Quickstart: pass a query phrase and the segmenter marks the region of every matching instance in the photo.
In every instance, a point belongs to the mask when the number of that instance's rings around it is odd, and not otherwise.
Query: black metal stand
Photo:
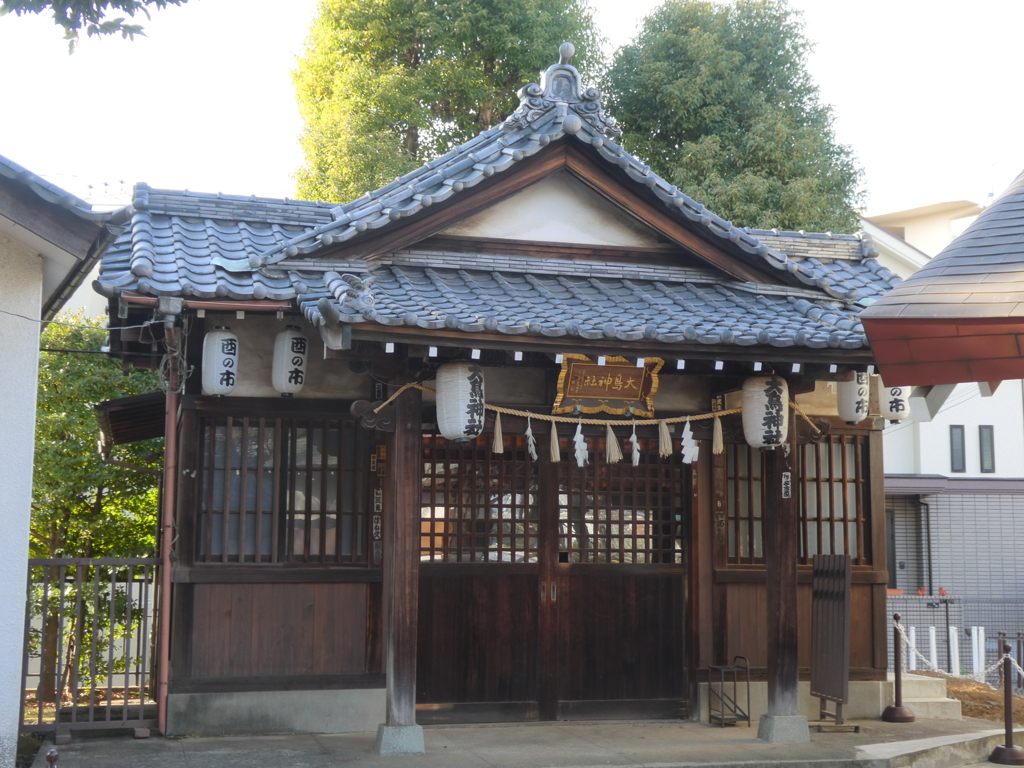
[[[750,673],[748,659],[744,656],[734,656],[733,665],[709,666],[709,719],[712,724],[718,724],[724,728],[726,724],[735,724],[745,720],[748,727],[751,727],[750,708]],[[745,674],[746,690],[745,708],[740,706],[737,700],[739,673]],[[730,674],[732,689],[730,694],[726,686]]]
[[[896,613],[894,617],[894,629],[893,633],[894,645],[894,676],[895,680],[894,705],[889,706],[883,711],[882,720],[886,722],[901,723],[915,722],[915,715],[911,709],[902,705],[902,661],[901,644],[899,629],[900,614]]]
[[[1009,657],[1011,646],[1006,642],[1002,647],[1002,651],[1006,658],[1004,658],[1002,679],[1004,694],[1005,743],[996,747],[989,759],[990,762],[998,764],[1019,766],[1024,765],[1024,748],[1013,744],[1013,697],[1012,688],[1013,672],[1012,663]]]

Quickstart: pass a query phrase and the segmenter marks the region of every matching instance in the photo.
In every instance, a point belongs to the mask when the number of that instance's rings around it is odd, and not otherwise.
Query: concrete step
[[[903,693],[904,699],[923,699],[946,698],[946,683],[944,679],[920,675],[909,674],[904,676],[903,683]]]
[[[903,704],[913,710],[917,718],[925,719],[962,720],[961,701],[946,697],[946,680],[939,678],[910,673],[904,675],[902,684],[903,692]],[[894,680],[893,674],[889,672],[889,679]]]
[[[947,698],[908,698],[904,696],[903,702],[904,706],[909,707],[918,719],[962,720],[961,704],[959,700]]]

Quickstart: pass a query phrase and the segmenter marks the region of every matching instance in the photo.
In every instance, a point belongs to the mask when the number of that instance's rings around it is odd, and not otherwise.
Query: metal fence
[[[155,661],[158,558],[67,559],[30,559],[27,583],[20,730],[34,732],[156,726]]]

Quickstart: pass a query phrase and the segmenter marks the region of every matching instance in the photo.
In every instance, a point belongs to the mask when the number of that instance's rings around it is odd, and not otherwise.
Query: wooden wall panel
[[[752,667],[765,667],[767,663],[765,637],[767,625],[766,588],[764,583],[740,582],[721,585],[726,591],[725,627],[721,629],[727,637],[728,662],[737,654],[747,656]],[[876,665],[874,641],[876,629],[874,616],[877,612],[876,601],[877,585],[866,583],[852,584],[851,606],[850,667],[856,670],[857,679],[864,679]],[[798,663],[803,674],[810,667],[812,584],[800,583],[798,587]],[[884,663],[873,677],[885,679]]]
[[[538,580],[536,572],[524,574],[512,573],[490,576],[479,573],[457,573],[458,565],[423,566],[419,592],[419,662],[417,666],[417,703],[518,702],[537,700],[538,657]],[[500,569],[500,565],[486,564],[485,568]]]
[[[605,700],[682,698],[686,696],[686,643],[684,635],[684,612],[685,576],[681,573],[625,572],[622,566],[582,566],[560,576],[557,609],[558,633],[558,700]]]
[[[378,668],[368,668],[367,660],[374,654],[367,652],[368,592],[374,585],[363,583],[253,583],[221,584],[194,584],[194,607],[191,624],[192,659],[190,675],[193,679],[275,677],[305,675],[340,675],[379,672]]]
[[[731,663],[735,655],[745,655],[752,667],[765,667],[767,663],[766,633],[767,629],[767,612],[766,589],[765,584],[747,583],[727,584],[725,618],[727,625],[726,635],[727,663]]]
[[[851,668],[860,667],[874,667],[875,658],[873,643],[874,636],[873,601],[874,585],[866,584],[852,584],[850,609],[851,613],[850,664]]]

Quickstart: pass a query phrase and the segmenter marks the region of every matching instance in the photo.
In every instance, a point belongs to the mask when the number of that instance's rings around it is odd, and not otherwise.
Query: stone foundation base
[[[758,739],[771,743],[805,743],[810,741],[810,737],[807,718],[800,715],[790,716],[764,715],[759,719]]]
[[[385,689],[348,689],[254,692],[169,694],[168,702],[167,736],[203,736],[295,733],[304,732],[321,733],[370,732],[385,718]]]
[[[376,750],[379,755],[421,754],[425,752],[422,726],[417,725],[409,726],[392,726],[380,724],[378,728],[376,740]]]

